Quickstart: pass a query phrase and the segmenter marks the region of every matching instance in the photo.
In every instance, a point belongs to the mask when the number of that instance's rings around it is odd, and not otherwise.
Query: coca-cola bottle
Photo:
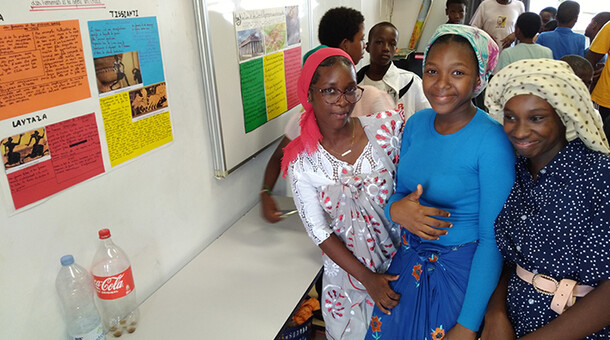
[[[124,251],[112,242],[109,229],[102,229],[98,232],[101,243],[94,257],[91,270],[98,298],[97,300],[103,322],[107,331],[117,337],[121,336],[125,331],[131,333],[135,331],[139,317],[139,313],[136,298],[134,282],[130,263]]]

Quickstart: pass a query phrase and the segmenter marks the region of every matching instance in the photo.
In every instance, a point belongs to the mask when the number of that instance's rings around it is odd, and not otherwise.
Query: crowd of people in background
[[[604,66],[610,49],[610,11],[595,14],[583,35],[572,31],[581,11],[577,1],[565,0],[557,8],[547,7],[538,13],[528,12],[519,0],[485,0],[479,5],[468,25],[464,25],[467,0],[446,0],[447,23],[438,27],[424,50],[423,77],[392,63],[399,43],[399,30],[390,22],[375,23],[366,34],[363,14],[346,6],[330,9],[321,19],[318,32],[321,45],[305,54],[297,92],[304,110],[289,121],[282,139],[267,165],[260,194],[263,218],[272,223],[283,219],[271,193],[280,174],[288,177],[297,210],[308,234],[323,253],[324,272],[319,290],[327,339],[610,339],[610,168],[610,67]],[[355,70],[366,51],[371,63]]]

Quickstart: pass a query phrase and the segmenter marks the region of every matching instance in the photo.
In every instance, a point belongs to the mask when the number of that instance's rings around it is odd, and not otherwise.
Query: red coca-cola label
[[[131,267],[128,267],[124,272],[111,276],[106,277],[93,275],[95,285],[98,297],[105,300],[110,300],[123,297],[129,294],[134,288],[134,282]]]

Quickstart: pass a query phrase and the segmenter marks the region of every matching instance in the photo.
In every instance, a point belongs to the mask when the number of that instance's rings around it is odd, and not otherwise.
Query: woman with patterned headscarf
[[[281,168],[288,173],[295,203],[308,234],[323,252],[324,270],[321,295],[322,309],[328,339],[362,339],[366,332],[374,304],[384,309],[394,307],[400,298],[387,284],[396,277],[384,274],[398,243],[399,229],[385,218],[383,209],[393,190],[393,178],[398,157],[403,123],[401,112],[387,111],[365,117],[350,117],[356,102],[361,98],[362,89],[357,86],[355,68],[348,54],[337,48],[322,48],[311,54],[306,60],[297,84],[298,96],[305,110],[300,119],[301,134],[286,146]]]
[[[486,103],[492,115],[504,124],[504,130],[519,155],[515,166],[517,174],[511,193],[495,223],[495,230],[498,246],[505,259],[504,272],[490,303],[485,319],[484,339],[586,339],[610,339],[610,333],[610,202],[610,153],[599,113],[595,111],[588,91],[566,62],[545,59],[519,61],[508,66],[494,77],[487,91]]]
[[[425,52],[423,75],[423,88],[432,108],[416,112],[405,124],[399,164],[396,179],[396,190],[386,205],[386,216],[402,226],[402,243],[387,273],[399,275],[399,279],[390,284],[401,296],[400,303],[387,315],[375,309],[366,339],[475,339],[489,299],[495,287],[502,268],[502,260],[494,239],[493,223],[509,192],[514,179],[514,152],[500,125],[487,114],[473,105],[472,98],[482,92],[497,61],[498,46],[483,30],[468,26],[447,24],[439,26]]]

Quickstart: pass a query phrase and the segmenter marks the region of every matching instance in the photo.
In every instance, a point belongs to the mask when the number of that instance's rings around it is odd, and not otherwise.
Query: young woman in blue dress
[[[386,216],[402,226],[402,243],[387,272],[399,276],[398,280],[391,282],[391,287],[401,295],[400,303],[387,314],[378,309],[374,310],[367,339],[451,339],[475,339],[485,312],[488,301],[497,283],[502,267],[502,259],[495,242],[493,223],[507,197],[514,180],[514,152],[500,124],[483,111],[474,106],[471,100],[484,89],[497,60],[498,48],[494,41],[482,30],[470,26],[446,24],[439,26],[425,52],[423,76],[423,88],[432,108],[416,112],[405,124],[396,181],[396,189],[386,206]]]

